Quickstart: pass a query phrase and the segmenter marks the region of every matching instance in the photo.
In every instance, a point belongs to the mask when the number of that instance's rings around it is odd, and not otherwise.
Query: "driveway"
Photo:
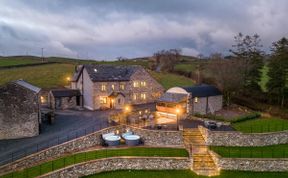
[[[52,125],[45,123],[42,129],[42,133],[38,136],[27,138],[20,139],[2,140],[0,142],[0,165],[19,158],[37,151],[72,139],[95,131],[99,130],[108,126],[107,117],[113,112],[118,112],[116,111],[76,111],[69,110],[65,111],[60,111],[56,112],[56,118],[54,124]]]

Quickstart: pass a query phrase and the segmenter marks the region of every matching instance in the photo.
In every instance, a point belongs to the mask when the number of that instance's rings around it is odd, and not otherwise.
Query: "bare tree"
[[[181,54],[181,50],[177,49],[172,49],[168,50],[162,50],[155,53],[152,58],[151,61],[155,63],[152,65],[151,63],[151,67],[155,68],[155,70],[167,71],[170,72],[174,70],[174,67],[177,62],[180,61]]]

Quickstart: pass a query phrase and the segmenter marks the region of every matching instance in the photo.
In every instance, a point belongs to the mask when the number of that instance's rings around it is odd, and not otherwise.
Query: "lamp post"
[[[126,125],[127,125],[128,118],[128,114],[130,111],[130,107],[129,106],[125,106],[124,111],[125,115]]]
[[[177,130],[179,130],[179,125],[178,116],[180,112],[180,109],[178,108],[176,108],[176,112],[177,126]]]

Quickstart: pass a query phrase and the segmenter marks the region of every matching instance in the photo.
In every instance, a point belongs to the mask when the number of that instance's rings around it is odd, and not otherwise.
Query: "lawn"
[[[10,81],[21,79],[23,79],[33,84],[42,88],[48,88],[59,87],[63,86],[68,85],[67,77],[71,77],[74,71],[74,65],[70,64],[48,64],[46,65],[37,66],[25,67],[8,69],[0,70],[0,85],[4,84]]]
[[[232,127],[239,131],[246,133],[256,133],[271,132],[275,132],[279,131],[288,130],[288,120],[276,118],[261,118],[257,119],[249,120],[232,124]]]
[[[41,62],[40,58],[31,57],[27,58],[29,57],[25,57],[19,58],[21,57],[16,58],[6,57],[0,57],[0,67],[9,66],[15,66],[19,65],[30,64],[41,63]]]
[[[117,149],[109,149],[93,151],[87,152],[79,153],[56,159],[52,161],[49,161],[40,165],[25,169],[21,171],[11,173],[4,176],[2,178],[15,177],[23,178],[30,177],[35,177],[70,165],[87,161],[97,159],[110,157],[121,156],[145,156],[156,157],[154,156],[163,157],[189,157],[188,153],[185,149],[169,148],[153,148],[133,147],[135,148]]]
[[[194,81],[192,79],[182,76],[174,74],[168,73],[161,73],[150,71],[150,74],[166,89],[168,89],[172,87],[179,86],[189,86],[194,85]]]
[[[228,147],[216,146],[212,146],[211,149],[212,150],[219,154],[219,155],[223,157],[242,158],[288,158],[288,144],[285,144],[281,145],[277,145],[258,147]]]
[[[188,64],[184,63],[179,63],[181,64],[177,64],[175,67],[176,72],[177,71],[190,72],[194,71],[196,69],[197,65],[198,64],[186,63]]]
[[[85,177],[86,178],[148,178],[146,177],[153,178],[207,178],[204,176],[199,176],[189,170],[167,170],[163,171],[143,170],[122,170],[120,171],[106,172],[93,175]],[[282,173],[262,172],[255,172],[233,171],[221,171],[221,175],[213,177],[214,178],[281,178],[288,177],[288,173],[286,172]]]

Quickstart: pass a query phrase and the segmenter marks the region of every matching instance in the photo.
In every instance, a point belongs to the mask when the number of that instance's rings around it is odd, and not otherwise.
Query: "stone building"
[[[84,65],[78,67],[71,84],[73,89],[79,89],[82,95],[83,99],[83,106],[88,109],[92,110],[113,108],[120,109],[124,107],[127,104],[131,105],[149,103],[154,102],[160,97],[164,90],[162,86],[141,66],[126,66],[104,65]]]
[[[203,84],[189,87],[174,87],[167,90],[165,94],[163,94],[157,102],[156,108],[159,113],[163,112],[164,114],[167,113],[176,115],[176,111],[189,114],[197,114],[195,113],[203,114],[214,113],[214,112],[222,109],[223,105],[223,96],[221,92],[215,87],[210,85]]]
[[[82,99],[80,91],[77,88],[76,90],[70,89],[54,89],[56,90],[51,90],[48,94],[48,99],[49,107],[52,109],[60,109],[62,110],[67,109],[71,109],[82,106],[81,105],[81,101]]]
[[[0,87],[0,139],[12,139],[35,136],[39,134],[40,112],[40,98],[39,93],[41,89],[30,84],[22,80],[17,81],[8,83],[7,85]]]

